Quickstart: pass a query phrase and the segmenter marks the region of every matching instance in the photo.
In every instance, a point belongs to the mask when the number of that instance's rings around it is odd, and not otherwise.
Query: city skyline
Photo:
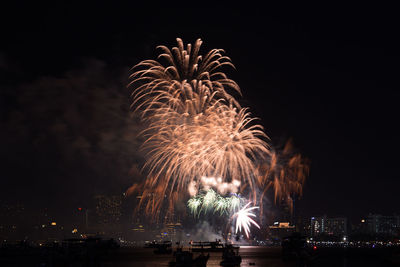
[[[132,207],[135,206],[130,199],[124,199],[124,195],[107,195],[102,194],[98,195],[94,195],[89,202],[64,211],[60,213],[45,207],[35,207],[35,209],[25,206],[22,202],[11,203],[0,202],[0,215],[7,219],[3,221],[3,224],[10,225],[17,224],[40,225],[42,220],[46,225],[55,222],[66,224],[77,224],[77,221],[84,228],[90,226],[101,230],[101,225],[117,223],[121,223],[132,226],[138,223],[151,225],[153,222],[146,217],[143,212],[136,213],[132,212]],[[294,226],[300,225],[307,221],[314,220],[343,218],[347,220],[347,226],[355,225],[372,220],[376,221],[382,218],[400,217],[400,213],[394,213],[370,212],[357,217],[352,217],[342,213],[337,215],[326,212],[320,214],[306,215],[298,215],[292,214],[280,208],[276,208],[272,216],[269,216],[267,220],[259,225],[265,229],[277,222],[284,223],[288,223]],[[173,217],[171,222],[178,221],[186,224],[187,218],[177,217]],[[24,218],[32,216],[35,217],[35,222],[26,221]],[[207,218],[199,218],[199,221],[207,221]],[[162,219],[157,223],[165,223]],[[41,215],[43,219],[38,219]],[[193,221],[192,217],[189,221]]]
[[[198,220],[192,220],[193,225],[188,224],[184,218],[171,218],[167,221],[152,222],[139,214],[132,214],[124,205],[121,196],[115,196],[95,195],[90,207],[77,207],[74,211],[65,211],[70,220],[53,215],[51,211],[44,209],[40,212],[30,213],[21,205],[0,205],[0,215],[5,218],[0,224],[0,236],[5,240],[23,239],[35,242],[40,242],[44,240],[74,238],[100,235],[113,237],[127,242],[151,240],[155,239],[174,240],[185,239],[189,236],[205,239],[204,233],[209,236],[222,236],[218,231],[218,223],[210,221],[205,218]],[[326,214],[319,216],[294,218],[292,222],[282,217],[271,218],[271,220],[260,224],[260,229],[250,236],[261,242],[271,242],[275,240],[282,240],[291,234],[298,232],[313,241],[351,242],[371,240],[395,240],[400,232],[400,215],[374,214],[367,214],[357,221],[349,221],[347,217],[336,217]],[[24,220],[28,216],[32,216],[33,220]]]

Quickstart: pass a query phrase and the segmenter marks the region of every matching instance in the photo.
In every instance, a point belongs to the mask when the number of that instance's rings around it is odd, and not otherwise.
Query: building
[[[367,220],[363,218],[359,221],[358,222],[351,225],[351,230],[352,234],[364,234],[364,235],[369,233],[368,227]]]
[[[166,223],[164,226],[164,227],[161,232],[161,235],[165,238],[169,240],[180,240],[183,236],[183,228],[181,223],[179,222],[172,223],[172,222],[170,223]]]
[[[289,236],[296,231],[295,226],[289,224],[291,223],[287,222],[273,222],[275,223],[271,226],[269,226],[269,231],[271,238],[280,240],[288,236]]]
[[[366,222],[367,228],[369,233],[374,234],[391,235],[395,235],[399,233],[400,227],[400,216],[398,215],[386,216],[378,214],[369,214],[367,217]]]
[[[90,226],[98,228],[102,228],[104,230],[116,229],[120,226],[122,217],[122,196],[118,195],[106,196],[108,195],[98,195],[94,197],[94,213],[89,220]]]
[[[311,232],[311,228],[310,219],[309,217],[302,217],[298,216],[297,218],[296,225],[296,231],[301,233],[302,235],[309,236]]]
[[[324,233],[325,227],[325,223],[326,217],[311,217],[310,224],[310,236],[313,237],[317,236],[323,233]]]
[[[326,223],[325,230],[328,235],[331,235],[339,237],[346,237],[348,232],[347,229],[347,218],[343,217],[338,217],[340,218],[327,218]]]
[[[313,238],[314,237],[324,234],[325,235],[333,236],[342,238],[347,236],[347,218],[343,217],[332,218],[328,218],[325,214],[324,216],[318,217],[311,217],[310,224],[310,234]]]

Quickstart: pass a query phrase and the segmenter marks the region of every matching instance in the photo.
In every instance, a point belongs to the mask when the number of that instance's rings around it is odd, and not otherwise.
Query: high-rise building
[[[313,237],[323,234],[339,237],[343,237],[347,236],[347,218],[343,217],[337,218],[328,218],[325,214],[324,216],[318,217],[311,217],[310,226],[310,235]]]
[[[341,217],[339,218],[327,218],[326,223],[325,232],[329,235],[331,235],[339,237],[343,237],[347,236],[347,218]]]
[[[98,195],[94,197],[95,206],[94,209],[94,216],[90,220],[90,225],[95,226],[106,228],[114,228],[120,225],[122,216],[122,196],[118,195],[114,195],[110,196],[106,195]]]
[[[309,236],[311,232],[311,226],[310,222],[311,222],[309,217],[298,216],[296,219],[296,225],[295,223],[296,229],[296,231],[301,233],[302,235]]]
[[[311,217],[310,224],[310,236],[313,237],[317,236],[322,233],[324,233],[324,217]]]
[[[400,216],[396,215],[386,216],[378,214],[369,214],[367,217],[366,221],[367,227],[369,232],[373,234],[377,234],[394,235],[399,233],[400,227]]]
[[[182,238],[183,231],[182,224],[179,222],[175,222],[177,223],[167,223],[165,224],[161,234],[165,236],[165,235],[169,235],[167,237],[167,239],[171,240],[175,240],[181,238]]]

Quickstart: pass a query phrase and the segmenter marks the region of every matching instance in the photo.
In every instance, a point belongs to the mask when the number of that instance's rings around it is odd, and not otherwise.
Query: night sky
[[[130,67],[145,59],[154,59],[157,54],[155,47],[162,44],[172,47],[177,36],[192,44],[198,37],[203,40],[202,52],[217,48],[223,48],[236,66],[236,71],[230,71],[228,76],[237,81],[243,92],[240,102],[259,118],[273,144],[280,146],[289,138],[293,138],[295,149],[311,160],[311,172],[304,189],[304,195],[298,206],[303,215],[346,216],[354,220],[371,212],[385,214],[400,213],[398,193],[400,186],[398,170],[399,150],[399,67],[398,15],[394,6],[357,4],[353,5],[267,5],[263,6],[238,4],[220,5],[197,2],[198,6],[187,6],[170,3],[163,6],[153,3],[148,5],[104,3],[97,1],[92,4],[55,4],[41,5],[35,0],[2,7],[0,54],[0,128],[1,200],[8,203],[22,202],[37,208],[48,207],[59,211],[85,202],[95,193],[121,193],[140,178],[136,170],[143,161],[138,149],[141,139],[136,137],[142,126],[130,115],[130,90],[126,88]]]

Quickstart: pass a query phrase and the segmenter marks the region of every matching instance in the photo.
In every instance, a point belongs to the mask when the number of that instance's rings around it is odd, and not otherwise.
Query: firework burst
[[[205,192],[199,194],[190,198],[187,203],[187,205],[190,211],[194,216],[199,216],[203,212],[204,214],[209,213],[218,213],[220,216],[232,214],[240,209],[241,204],[246,200],[239,195],[235,194],[231,194],[231,196],[224,197],[219,194],[212,189],[210,189]]]
[[[191,124],[165,125],[150,134],[144,145],[147,155],[147,161],[145,165],[149,170],[149,174],[157,179],[161,177],[164,184],[180,190],[186,188],[191,181],[197,181],[203,177],[224,177],[223,184],[227,178],[248,183],[254,189],[254,183],[253,179],[256,167],[254,163],[256,158],[268,152],[266,144],[261,137],[265,136],[260,126],[251,124],[250,114],[243,109],[238,114],[234,108],[228,107],[212,113],[200,120]],[[242,177],[247,177],[245,181]]]
[[[239,181],[243,184],[249,184],[250,188],[255,191],[256,181],[256,166],[254,162],[269,153],[269,148],[266,142],[267,137],[264,132],[262,126],[256,124],[247,109],[241,107],[230,92],[240,93],[240,88],[235,82],[227,77],[220,69],[224,66],[234,67],[229,58],[223,55],[223,49],[213,49],[203,57],[199,52],[202,41],[198,39],[194,46],[188,45],[184,47],[182,40],[177,39],[178,45],[170,50],[164,46],[158,46],[161,51],[159,59],[163,64],[158,61],[150,60],[143,61],[134,67],[130,85],[134,87],[132,107],[142,115],[143,121],[147,123],[147,127],[142,134],[147,136],[142,148],[147,152],[145,167],[148,173],[151,187],[162,188],[159,196],[162,200],[166,194],[177,192],[184,193],[191,183],[199,183],[200,177],[221,177],[223,186],[228,185],[230,181]]]
[[[240,88],[233,80],[229,79],[221,69],[224,66],[234,67],[229,57],[223,55],[224,51],[221,49],[213,49],[204,56],[199,54],[202,43],[201,39],[198,39],[193,46],[189,43],[185,48],[182,40],[177,37],[177,42],[178,46],[171,49],[165,46],[156,47],[161,50],[158,60],[145,60],[133,67],[134,71],[130,77],[132,80],[129,86],[133,85],[135,89],[132,94],[135,98],[131,106],[136,106],[136,109],[142,109],[145,116],[148,113],[157,113],[167,107],[186,115],[194,115],[202,113],[209,105],[213,105],[217,101],[223,99],[233,103],[238,107],[241,107],[235,99],[228,91],[235,91],[240,93]],[[159,63],[164,58],[165,64]]]
[[[253,225],[257,227],[257,228],[261,228],[260,227],[251,217],[256,217],[256,215],[250,211],[252,211],[259,208],[255,206],[253,207],[247,207],[252,203],[250,202],[249,202],[241,209],[232,216],[237,218],[236,219],[236,227],[235,232],[242,231],[242,227],[247,237],[249,237],[250,230],[250,226]]]
[[[257,181],[262,191],[260,198],[260,206],[261,218],[263,213],[263,204],[262,199],[271,188],[273,190],[274,200],[275,203],[285,202],[289,207],[292,212],[293,208],[293,201],[295,196],[301,196],[305,180],[309,173],[309,160],[305,158],[299,153],[294,152],[292,139],[289,139],[282,150],[280,151],[273,149],[269,155],[269,159],[264,164],[260,165],[258,171],[259,175]]]
[[[202,206],[202,201],[200,197],[194,197],[190,199],[189,198],[187,205],[190,210],[194,215],[195,216],[200,212],[201,204]]]
[[[132,109],[140,114],[146,129],[141,133],[145,138],[142,148],[146,153],[146,161],[143,167],[147,177],[143,183],[133,185],[127,193],[139,192],[142,194],[138,207],[145,206],[146,213],[158,217],[162,209],[172,214],[175,203],[192,196],[186,204],[195,216],[212,211],[216,213],[229,215],[234,213],[237,220],[236,227],[243,228],[247,235],[251,224],[258,226],[251,217],[255,216],[251,211],[259,207],[248,208],[248,203],[242,210],[243,198],[238,195],[231,195],[227,198],[227,193],[248,193],[255,203],[260,203],[262,216],[263,199],[270,188],[274,188],[275,200],[284,198],[289,205],[293,194],[301,195],[304,180],[308,172],[308,166],[302,155],[292,153],[290,143],[279,153],[269,147],[263,127],[257,123],[246,108],[242,108],[234,96],[242,94],[239,86],[222,71],[227,67],[234,68],[230,58],[224,55],[223,49],[214,49],[203,56],[199,53],[202,42],[199,38],[193,46],[189,44],[185,46],[178,37],[176,47],[170,49],[165,46],[159,46],[160,53],[157,60],[145,60],[134,66],[129,86],[133,88],[132,95]],[[257,194],[260,188],[261,194]]]

